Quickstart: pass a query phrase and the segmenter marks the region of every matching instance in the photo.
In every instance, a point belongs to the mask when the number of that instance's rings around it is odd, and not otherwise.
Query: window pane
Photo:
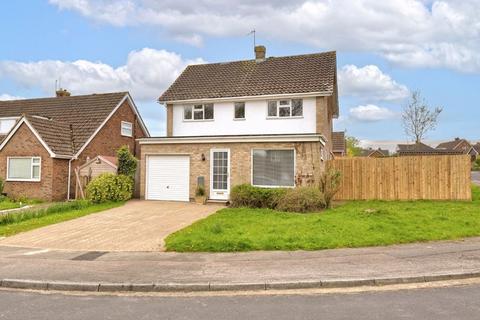
[[[294,186],[294,150],[253,150],[253,185],[268,186]]]
[[[40,167],[37,165],[36,165],[32,167],[32,178],[35,179],[39,179],[40,177]]]
[[[9,158],[8,178],[13,179],[29,179],[31,178],[32,170],[31,158],[11,158],[10,160]]]
[[[32,162],[35,163],[40,163],[40,158],[32,158]]]
[[[194,120],[203,120],[203,110],[197,111],[196,109],[194,112]]]
[[[121,125],[121,134],[127,136],[132,136],[132,123],[126,122],[122,122]]]
[[[277,115],[277,102],[275,101],[269,101],[268,104],[268,116],[272,117],[276,117]]]
[[[234,104],[235,112],[235,119],[244,119],[245,117],[245,103],[243,102],[237,102]]]
[[[187,120],[191,120],[192,118],[192,106],[185,106],[184,109],[184,119]]]
[[[204,105],[205,115],[205,119],[213,119],[214,117],[214,108],[213,104],[206,104]]]
[[[279,116],[282,117],[289,117],[291,116],[290,111],[291,111],[290,106],[286,107],[280,107],[279,110]]]
[[[303,116],[303,100],[301,99],[293,99],[292,102],[292,116]]]
[[[280,106],[285,106],[290,105],[290,102],[287,100],[282,100],[279,102]]]

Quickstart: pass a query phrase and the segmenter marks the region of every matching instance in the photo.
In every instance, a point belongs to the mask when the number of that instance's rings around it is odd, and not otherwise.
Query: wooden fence
[[[388,200],[416,200],[421,199],[444,200],[471,200],[471,179],[470,172],[471,164],[469,155],[448,155],[444,156],[422,156],[375,158],[342,158],[328,161],[327,167],[339,170],[342,174],[341,188],[334,198],[337,200],[365,200],[369,199]]]

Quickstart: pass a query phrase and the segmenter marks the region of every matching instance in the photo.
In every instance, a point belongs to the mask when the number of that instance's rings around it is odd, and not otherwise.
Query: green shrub
[[[119,175],[125,175],[134,178],[137,166],[137,164],[138,160],[132,155],[127,146],[123,146],[117,150],[118,167],[117,171]]]
[[[476,159],[473,163],[472,170],[476,171],[480,171],[480,158]]]
[[[4,181],[1,177],[0,179],[0,195],[3,193],[4,189]]]
[[[134,181],[132,177],[124,175],[116,175],[107,173],[99,176],[92,180],[87,186],[86,191],[88,199],[95,203],[101,203],[111,201],[125,201],[131,199],[133,190]]]
[[[290,189],[283,195],[279,201],[277,206],[277,210],[283,211],[304,213],[307,212],[313,212],[318,211],[326,207],[324,196],[317,187],[299,187],[298,188]]]
[[[202,186],[197,186],[196,190],[195,191],[195,196],[199,196],[197,197],[203,196],[201,197],[205,196],[205,188]]]
[[[275,209],[280,199],[285,193],[287,189],[281,188],[261,188],[252,186],[248,184],[241,184],[233,187],[230,194],[230,202],[232,207],[239,207],[262,208],[266,208]]]
[[[330,209],[332,200],[334,196],[338,191],[340,187],[341,179],[341,172],[333,169],[329,169],[320,175],[319,190],[323,195],[326,207]]]

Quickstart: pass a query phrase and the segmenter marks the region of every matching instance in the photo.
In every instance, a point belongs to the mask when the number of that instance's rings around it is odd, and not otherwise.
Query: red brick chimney
[[[61,89],[60,87],[60,89],[56,91],[56,97],[66,97],[71,96],[71,93],[65,89]]]

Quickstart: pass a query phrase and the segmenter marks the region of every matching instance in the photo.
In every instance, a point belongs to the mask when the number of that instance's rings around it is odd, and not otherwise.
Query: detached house
[[[231,186],[246,183],[262,187],[291,187],[313,183],[315,175],[324,171],[325,161],[332,156],[332,120],[339,114],[335,52],[266,58],[264,46],[256,46],[256,58],[251,60],[197,65],[190,65],[160,97],[158,101],[166,106],[167,137],[139,139],[141,147],[141,197],[152,200],[174,200],[187,201],[195,196],[197,186],[204,186],[207,194],[211,200],[228,200]]]
[[[98,156],[116,156],[116,150],[126,144],[133,153],[139,153],[139,148],[134,139],[150,136],[130,95],[126,92],[72,96],[67,92],[62,90],[57,92],[57,96],[52,98],[31,99],[10,101],[0,101],[0,176],[5,182],[4,192],[10,196],[42,199],[48,201],[69,199],[73,194],[75,177],[73,173],[75,168]]]

